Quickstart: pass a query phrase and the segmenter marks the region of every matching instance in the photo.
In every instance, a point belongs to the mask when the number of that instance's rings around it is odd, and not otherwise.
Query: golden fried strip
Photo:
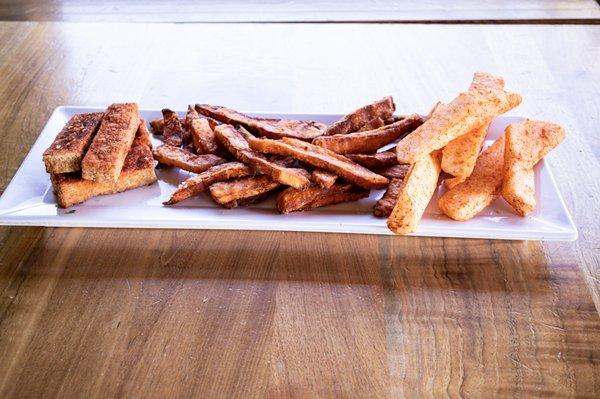
[[[99,126],[103,116],[102,112],[92,113],[77,114],[70,118],[66,125],[64,126],[51,145],[47,148],[43,154],[43,160],[47,172],[55,174],[79,171],[81,168],[81,162],[87,149],[90,145]]]
[[[413,232],[417,229],[418,224],[438,185],[438,181],[441,168],[441,151],[435,151],[412,165],[410,170],[405,178],[398,195],[397,201],[388,219],[387,224],[390,229],[397,234],[405,234]]]
[[[389,125],[384,126],[375,130],[343,134],[331,135],[319,137],[313,140],[313,144],[326,148],[339,154],[366,153],[371,153],[401,137],[404,134],[413,130],[422,124],[422,120],[419,115],[413,114],[399,121]]]
[[[163,203],[165,205],[172,205],[179,202],[196,195],[204,191],[212,184],[216,182],[249,176],[254,173],[250,167],[238,162],[230,162],[214,166],[199,174],[189,178],[180,184],[169,200]]]
[[[498,196],[500,192],[504,175],[503,170],[504,158],[505,136],[503,135],[479,155],[472,173],[465,181],[458,184],[444,194],[438,201],[438,205],[441,211],[449,217],[456,220],[462,221],[467,220],[473,217],[493,202]]]
[[[353,201],[369,196],[369,190],[364,190],[350,184],[336,184],[327,189],[312,186],[303,190],[298,190],[293,188],[289,188],[280,193],[277,200],[277,208],[280,213],[288,213],[298,211],[304,211],[324,206]]]
[[[330,135],[345,134],[357,131],[370,121],[376,118],[387,119],[391,117],[395,110],[395,105],[391,96],[387,96],[380,100],[368,105],[362,107],[352,112],[330,126],[326,130],[325,135]]]
[[[207,104],[196,104],[195,108],[198,113],[210,117],[227,124],[238,125],[242,125],[253,133],[267,137],[277,139],[284,137],[292,137],[309,141],[324,134],[326,127],[324,124],[312,121],[285,120],[251,117],[228,108],[220,106],[215,106]]]
[[[488,130],[489,122],[488,122],[449,142],[442,150],[442,170],[458,179],[458,181],[462,181],[471,174],[478,156],[480,152]]]
[[[100,181],[117,181],[119,177],[124,163],[139,127],[139,117],[137,104],[133,103],[111,104],[104,114],[98,130],[81,163],[82,178],[87,180]]]
[[[201,173],[212,167],[226,162],[224,159],[213,154],[196,155],[184,149],[167,144],[163,144],[154,149],[153,152],[154,158],[162,164],[169,166],[179,167],[184,170],[196,173]]]
[[[403,184],[403,178],[392,178],[388,187],[386,191],[382,197],[376,203],[373,208],[373,212],[374,216],[379,217],[388,217],[391,213],[397,201],[401,188]]]
[[[218,154],[219,148],[213,129],[206,118],[200,118],[198,114],[192,106],[188,106],[188,111],[186,115],[186,125],[188,126],[196,152],[200,154]]]
[[[451,141],[489,122],[492,118],[517,106],[521,101],[521,97],[517,94],[507,92],[503,90],[504,82],[501,78],[492,76],[486,73],[476,73],[468,91],[462,93],[446,106],[437,107],[426,122],[399,142],[396,148],[399,163],[407,163],[411,164],[435,150],[443,148]]]
[[[366,189],[377,189],[386,187],[389,180],[355,163],[349,159],[341,155],[335,153],[325,148],[291,138],[284,138],[281,140],[251,138],[249,142],[251,148],[262,153],[283,155],[290,156],[314,167],[324,169],[330,171],[355,184]]]
[[[316,169],[312,171],[310,179],[314,184],[321,188],[329,188],[334,185],[336,181],[338,176],[331,172],[324,170],[320,169]]]
[[[396,155],[395,148],[387,151],[374,153],[375,154],[346,154],[345,156],[357,163],[367,168],[372,169],[382,168],[383,167],[396,165],[398,164]]]
[[[543,121],[528,120],[510,125],[506,128],[506,137],[504,170],[505,174],[502,189],[502,196],[514,209],[519,215],[524,216],[534,211],[536,206],[534,166],[551,150],[557,146],[565,137],[565,130],[558,125]]]
[[[243,205],[247,205],[258,197],[262,199],[264,194],[270,193],[281,185],[269,176],[261,175],[214,183],[209,188],[210,194],[214,201],[223,206],[231,208]]]
[[[275,180],[283,184],[291,186],[300,189],[310,186],[309,173],[301,169],[289,168],[282,166],[268,160],[261,154],[257,153],[251,149],[243,134],[238,131],[237,129],[230,125],[223,124],[215,127],[215,134],[217,138],[225,148],[229,151],[240,161],[250,166],[260,173],[270,176]]]
[[[163,134],[165,144],[171,145],[175,147],[180,147],[185,142],[184,137],[186,134],[184,130],[183,125],[177,113],[169,109],[164,108],[162,111],[164,121]]]

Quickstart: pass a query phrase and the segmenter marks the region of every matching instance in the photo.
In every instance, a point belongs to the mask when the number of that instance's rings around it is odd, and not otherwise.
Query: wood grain
[[[0,228],[0,397],[251,397],[558,396],[597,397],[600,391],[600,319],[594,306],[600,292],[599,215],[599,139],[595,133],[600,79],[600,27],[564,26],[301,25],[210,25],[19,23],[2,22],[0,34],[0,119],[3,123],[0,151],[0,189],[7,185],[54,107],[65,104],[104,105],[114,101],[138,101],[141,107],[184,107],[187,103],[209,102],[251,111],[340,113],[391,93],[400,112],[426,112],[436,100],[448,100],[467,85],[475,69],[504,75],[508,89],[522,93],[526,101],[512,114],[552,120],[567,127],[567,140],[548,158],[557,181],[581,235],[576,243],[551,243],[263,232]]]
[[[595,0],[505,0],[501,1],[487,0],[461,0],[450,3],[443,0],[399,0],[387,1],[367,0],[319,1],[315,0],[293,1],[255,0],[250,1],[232,0],[228,1],[208,0],[200,2],[192,0],[110,0],[101,2],[90,0],[0,0],[0,20],[25,21],[120,22],[309,22],[373,22],[377,21],[394,22],[443,21],[458,22],[479,21],[512,23],[518,21],[539,22],[600,22],[600,7]]]

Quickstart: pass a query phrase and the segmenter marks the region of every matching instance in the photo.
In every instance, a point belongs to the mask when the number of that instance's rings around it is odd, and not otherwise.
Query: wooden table
[[[65,104],[100,105],[127,100],[139,102],[142,107],[181,107],[194,102],[223,103],[242,110],[341,113],[387,94],[393,94],[400,112],[426,112],[436,100],[448,100],[467,86],[474,71],[483,70],[505,76],[508,88],[521,93],[526,101],[512,114],[552,120],[566,126],[568,138],[549,158],[559,186],[580,231],[579,241],[572,243],[554,243],[269,232],[186,231],[32,228],[0,227],[0,397],[327,397],[562,396],[597,397],[600,392],[600,343],[599,158],[600,26],[582,25],[228,24],[133,24],[46,22],[0,22],[0,135],[0,189],[8,184],[54,107]]]

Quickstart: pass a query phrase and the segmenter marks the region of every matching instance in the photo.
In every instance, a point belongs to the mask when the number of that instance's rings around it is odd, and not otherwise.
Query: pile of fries
[[[152,131],[165,141],[152,152],[161,165],[177,167],[196,174],[181,183],[165,205],[171,205],[206,191],[218,205],[229,208],[257,203],[277,192],[276,208],[281,213],[311,210],[318,207],[356,200],[369,196],[371,190],[387,190],[374,206],[373,215],[388,218],[387,224],[394,233],[403,234],[414,232],[441,180],[447,191],[439,198],[438,207],[450,218],[461,221],[471,219],[501,195],[520,216],[530,214],[536,207],[533,166],[564,139],[564,131],[560,126],[547,122],[529,120],[509,126],[501,138],[482,151],[488,128],[494,118],[521,104],[520,95],[504,91],[504,79],[484,73],[476,73],[469,88],[447,104],[437,103],[425,119],[416,114],[400,117],[394,116],[395,105],[391,96],[362,107],[329,126],[313,121],[285,120],[252,117],[224,107],[204,104],[190,105],[184,118],[169,109],[162,110],[163,118],[151,122]]]

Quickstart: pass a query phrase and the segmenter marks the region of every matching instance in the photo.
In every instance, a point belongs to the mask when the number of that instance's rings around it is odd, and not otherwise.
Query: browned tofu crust
[[[157,179],[155,173],[155,163],[151,152],[143,133],[139,132],[131,147],[125,159],[121,173],[116,182],[110,181],[98,182],[82,179],[80,173],[52,174],[51,179],[59,207],[65,208],[83,202],[92,197],[100,195],[112,194],[154,183]]]
[[[81,170],[81,162],[85,153],[93,139],[103,115],[102,111],[97,113],[87,113],[74,115],[66,124],[50,146],[43,154],[43,159],[47,173],[67,173]]]
[[[124,103],[122,104],[113,104],[109,106],[102,119],[99,129],[82,161],[82,177],[87,180],[100,181],[117,181],[139,126],[140,119],[138,113],[138,106],[134,103]]]

